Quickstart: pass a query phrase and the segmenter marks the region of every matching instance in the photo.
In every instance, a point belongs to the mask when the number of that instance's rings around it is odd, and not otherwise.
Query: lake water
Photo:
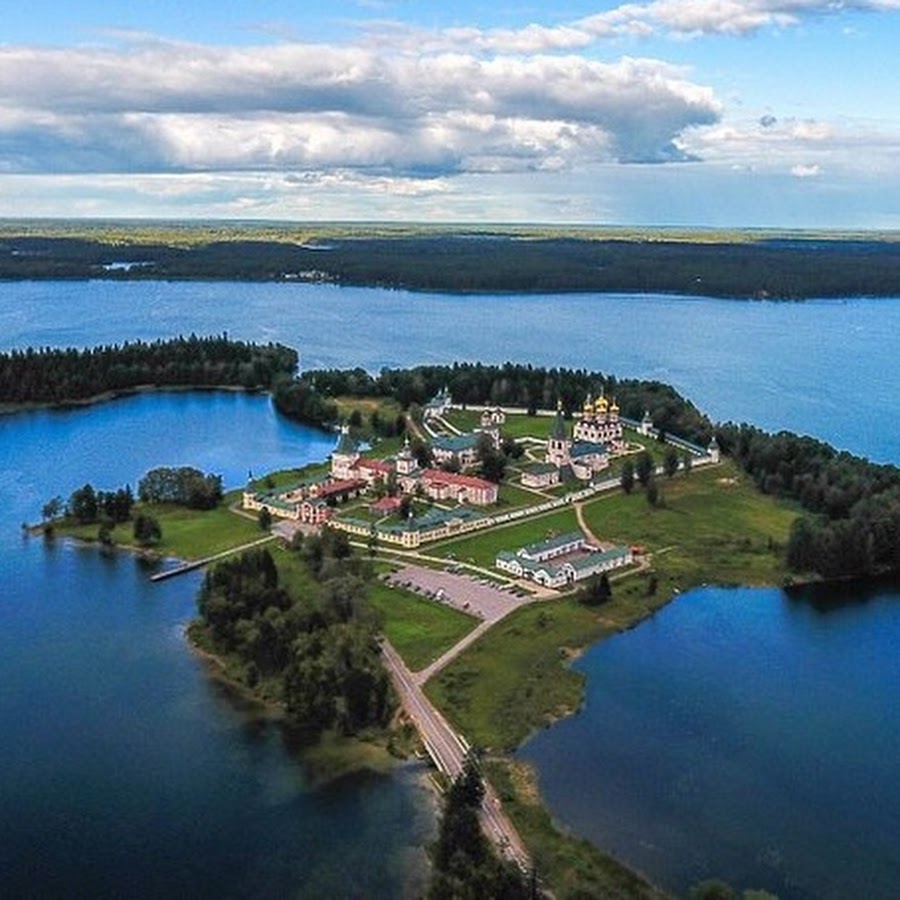
[[[0,294],[0,349],[32,345],[71,346],[227,330],[234,338],[282,341],[300,350],[303,368],[359,365],[373,372],[383,367],[471,360],[489,362],[518,361],[550,366],[586,367],[623,376],[654,378],[672,384],[716,420],[752,421],[764,427],[814,434],[842,448],[885,461],[900,461],[900,429],[893,427],[900,409],[900,391],[890,390],[900,332],[900,301],[889,299],[826,300],[797,303],[753,302],[668,296],[576,295],[453,296],[315,285],[121,282],[5,283]]]
[[[321,458],[332,442],[278,420],[265,398],[222,394],[173,394],[130,398],[87,410],[0,418],[0,494],[4,501],[0,607],[0,895],[395,896],[421,882],[423,843],[433,831],[432,803],[414,767],[311,791],[275,728],[235,708],[207,678],[180,635],[192,612],[196,579],[150,586],[135,560],[21,538],[18,523],[38,516],[41,503],[88,480],[103,488],[133,482],[152,465],[190,463],[225,474],[228,485],[240,484],[248,472]],[[891,661],[900,635],[894,587],[854,590],[836,605],[787,600],[780,591],[704,591],[687,594],[640,628],[599,645],[579,662],[590,679],[586,711],[541,735],[522,752],[536,760],[552,811],[672,889],[709,874],[795,896],[890,896],[898,876],[897,715],[889,703],[899,674]],[[469,359],[575,366],[671,382],[712,416],[811,433],[877,460],[900,462],[900,397],[894,372],[900,338],[900,300],[858,300],[779,304],[647,296],[458,297],[303,285],[114,283],[8,283],[0,286],[0,348],[77,345],[227,330],[235,338],[284,341],[300,350],[303,367],[401,365]]]
[[[390,775],[358,775],[313,791],[276,725],[227,696],[186,646],[182,627],[193,614],[199,574],[151,585],[144,567],[128,554],[105,555],[63,542],[22,537],[19,522],[38,518],[41,504],[56,493],[65,496],[85,481],[108,488],[131,482],[153,465],[194,463],[224,475],[227,485],[241,484],[251,466],[256,472],[321,459],[334,445],[330,436],[280,420],[266,397],[226,393],[174,394],[135,396],[87,409],[0,417],[0,494],[5,502],[0,541],[0,890],[0,897],[226,897],[287,898],[417,896],[427,874],[424,846],[435,832],[433,801],[418,765],[405,766]]]
[[[900,721],[894,690],[900,681],[900,585],[885,584],[865,591],[843,587],[807,590],[789,599],[779,590],[707,588],[690,592],[633,631],[613,637],[589,650],[574,666],[588,678],[584,710],[532,739],[519,754],[537,766],[546,801],[565,824],[681,895],[703,878],[723,877],[736,886],[767,889],[783,898],[895,898],[900,877],[900,786],[898,756]]]

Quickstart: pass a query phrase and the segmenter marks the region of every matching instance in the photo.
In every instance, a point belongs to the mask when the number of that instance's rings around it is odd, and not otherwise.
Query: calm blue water
[[[392,897],[415,893],[426,873],[423,849],[435,829],[431,801],[414,766],[387,776],[362,775],[313,791],[277,727],[227,697],[185,645],[182,626],[193,614],[199,575],[152,586],[142,565],[127,554],[104,555],[64,543],[23,538],[18,523],[37,518],[43,501],[57,493],[65,495],[85,481],[111,488],[137,478],[152,465],[192,463],[224,475],[227,484],[241,484],[249,466],[256,471],[323,458],[334,442],[329,436],[279,420],[265,397],[218,393],[137,396],[84,410],[0,417],[0,494],[4,502],[0,551],[0,897]]]
[[[299,349],[304,368],[360,365],[373,372],[384,366],[465,360],[530,362],[542,365],[582,366],[623,376],[656,378],[674,385],[712,416],[814,434],[840,447],[883,461],[900,461],[900,429],[891,426],[900,417],[900,391],[891,390],[900,331],[900,300],[865,299],[772,303],[657,296],[585,295],[510,296],[457,296],[296,284],[36,282],[4,284],[0,293],[0,349],[38,345],[66,346],[227,330],[236,338],[283,341]]]
[[[779,590],[703,589],[682,596],[641,627],[591,648],[574,666],[587,676],[587,700],[581,713],[534,737],[520,752],[539,769],[542,792],[562,822],[681,895],[702,878],[723,877],[740,888],[764,888],[784,898],[895,898],[900,880],[900,762],[900,718],[894,694],[900,679],[900,587],[884,585],[867,593],[846,588],[812,591],[790,600]]]
[[[421,845],[433,831],[432,804],[413,771],[359,778],[313,792],[272,726],[241,711],[210,682],[181,639],[181,624],[192,614],[195,583],[185,579],[151,588],[135,560],[21,539],[18,522],[36,518],[43,501],[89,480],[104,488],[135,480],[152,465],[190,463],[222,473],[232,486],[254,471],[322,457],[332,442],[277,420],[265,398],[207,394],[136,397],[81,411],[0,418],[0,573],[0,896],[396,896],[421,873]],[[895,651],[900,635],[896,589],[884,585],[865,595],[856,587],[836,605],[787,600],[779,591],[703,591],[687,594],[640,628],[597,646],[578,663],[589,677],[586,711],[542,734],[523,750],[538,766],[551,808],[558,817],[675,890],[709,874],[795,897],[894,897],[898,874],[898,717],[890,702],[898,677]],[[457,297],[291,285],[97,283],[0,285],[0,348],[95,343],[227,330],[234,338],[283,340],[300,350],[304,367],[401,365],[467,359],[575,366],[670,381],[712,416],[807,432],[875,459],[900,462],[900,397],[894,365],[900,346],[900,299],[768,304],[666,297]]]

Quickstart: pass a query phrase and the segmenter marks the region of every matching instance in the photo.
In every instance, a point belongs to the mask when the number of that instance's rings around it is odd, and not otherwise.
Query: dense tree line
[[[559,292],[563,291],[666,292],[708,296],[793,298],[872,295],[895,296],[900,292],[900,244],[883,240],[798,237],[728,241],[608,239],[530,235],[526,241],[504,233],[448,233],[337,237],[314,246],[291,240],[233,240],[198,242],[192,246],[129,242],[125,234],[116,244],[82,238],[7,234],[0,245],[0,278],[102,278],[113,279],[304,280],[436,291],[475,292]]]
[[[60,510],[58,502],[54,500],[44,506],[44,518],[53,518],[62,511],[79,524],[92,524],[104,520],[116,524],[128,521],[131,515],[134,499],[130,486],[125,486],[112,491],[97,490],[90,483],[86,484],[72,492],[63,510]]]
[[[322,428],[334,427],[340,419],[337,404],[318,390],[313,380],[306,376],[297,379],[289,380],[285,379],[278,382],[273,391],[273,401],[277,410],[287,417],[296,421]]]
[[[795,520],[789,539],[786,561],[793,570],[804,572],[816,572],[826,577],[866,575],[900,568],[900,468],[888,465],[878,465],[834,448],[818,440],[785,432],[772,435],[748,425],[725,425],[718,430],[718,438],[723,450],[729,453],[753,479],[762,492],[797,501],[809,513]]]
[[[260,345],[231,340],[225,334],[215,337],[192,336],[152,342],[135,341],[86,349],[29,348],[0,354],[0,403],[62,403],[83,400],[109,392],[125,391],[147,385],[162,387],[193,386],[235,386],[250,389],[268,389],[280,378],[289,378],[295,371],[298,359],[296,351],[279,344]]]
[[[371,574],[367,563],[352,555],[345,534],[326,530],[320,535],[307,536],[298,551],[313,583],[300,597],[286,588],[268,549],[253,550],[211,568],[197,596],[202,632],[213,651],[239,661],[245,682],[284,702],[290,725],[312,736],[331,728],[350,735],[370,726],[386,724],[393,706],[388,676],[382,667],[374,624],[368,618],[365,605],[366,586]]]
[[[433,870],[428,895],[429,900],[482,900],[487,897],[496,900],[527,900],[537,895],[514,863],[498,859],[481,829],[478,814],[484,795],[484,786],[479,772],[472,758],[467,758],[463,771],[452,784],[445,795],[438,837],[432,853]]]
[[[530,411],[555,409],[560,400],[567,415],[578,413],[588,393],[595,397],[601,393],[616,398],[623,416],[639,420],[647,410],[658,428],[705,445],[713,434],[713,426],[708,418],[670,386],[661,382],[627,379],[581,369],[547,368],[511,363],[496,365],[477,363],[455,363],[451,365],[420,366],[406,369],[384,369],[376,376],[360,368],[345,370],[311,370],[292,382],[279,385],[275,391],[276,404],[283,413],[304,422],[326,426],[334,424],[339,416],[333,398],[340,396],[393,397],[405,409],[421,406],[446,386],[454,402],[476,407],[485,403],[519,407]]]
[[[222,478],[218,475],[206,474],[196,468],[184,466],[185,467],[159,467],[147,472],[138,483],[138,496],[142,503],[169,502],[195,509],[213,509],[220,503],[223,496]]]

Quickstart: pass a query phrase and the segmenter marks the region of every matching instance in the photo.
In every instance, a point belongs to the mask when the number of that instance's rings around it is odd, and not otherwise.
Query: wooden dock
[[[161,571],[150,576],[150,581],[157,582],[176,577],[206,566],[217,561],[275,540],[277,536],[270,534],[264,537],[252,542],[226,550],[202,559],[184,562],[172,568]]]

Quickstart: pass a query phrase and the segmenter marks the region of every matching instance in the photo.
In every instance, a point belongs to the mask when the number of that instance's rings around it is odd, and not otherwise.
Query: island
[[[161,532],[152,542],[172,555],[202,563],[222,554],[232,557],[208,568],[191,637],[236,682],[284,711],[287,726],[304,731],[321,754],[334,754],[341,735],[400,754],[416,745],[433,760],[447,797],[444,821],[458,826],[436,852],[439,879],[459,879],[453,841],[470,832],[473,814],[498,852],[495,859],[478,840],[470,845],[478,877],[514,886],[516,868],[557,896],[662,896],[654,886],[595,848],[558,831],[543,808],[534,775],[510,754],[532,731],[578,709],[583,685],[565,664],[592,642],[638,623],[681,592],[702,583],[783,584],[826,578],[866,576],[896,569],[900,523],[900,469],[868,463],[810,438],[711,421],[669,387],[582,371],[461,364],[367,373],[358,370],[306,372],[273,387],[278,408],[299,419],[337,427],[331,459],[305,469],[261,474],[208,510],[190,509],[179,498],[145,496],[103,532],[106,547],[128,542],[139,516],[153,513]],[[98,522],[78,522],[73,493],[66,517],[52,516],[55,531],[98,540]],[[102,491],[114,511],[125,490]],[[187,473],[184,483],[197,483],[203,474]]]

